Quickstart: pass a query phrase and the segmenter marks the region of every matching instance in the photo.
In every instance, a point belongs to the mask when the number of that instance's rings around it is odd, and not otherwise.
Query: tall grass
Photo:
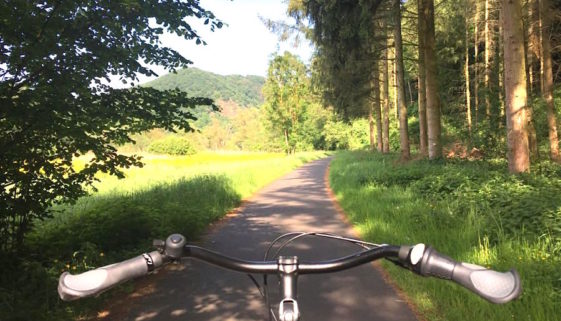
[[[62,271],[80,272],[128,258],[151,249],[151,241],[155,238],[164,238],[171,233],[178,232],[193,240],[200,236],[209,225],[240,204],[241,200],[275,179],[308,161],[325,156],[323,152],[303,153],[289,156],[269,153],[207,153],[178,157],[145,155],[145,167],[125,170],[126,178],[121,180],[105,175],[99,175],[100,182],[95,185],[98,191],[80,199],[76,203],[57,206],[53,218],[37,223],[34,231],[27,239],[30,256],[4,266],[0,275],[0,308],[2,320],[67,320],[86,319],[105,298],[85,300],[71,305],[61,303],[56,294],[56,286],[58,277]],[[77,160],[75,166],[82,167],[87,158]]]
[[[249,196],[261,187],[305,162],[326,155],[320,152],[314,153],[302,153],[291,156],[271,153],[207,153],[190,156],[156,156],[148,155],[144,158],[145,167],[125,170],[125,179],[119,179],[112,176],[99,175],[100,182],[95,186],[97,190],[90,196],[79,199],[76,203],[59,206],[53,209],[56,213],[53,218],[38,225],[29,240],[32,245],[51,244],[50,248],[60,254],[66,252],[68,255],[79,249],[82,243],[94,244],[107,254],[137,248],[146,244],[154,237],[164,237],[171,232],[181,232],[191,239],[195,239],[208,225],[238,205],[242,199]],[[42,249],[43,254],[50,249]]]
[[[507,174],[505,165],[500,162],[473,162],[463,161],[434,163],[422,161],[399,165],[394,155],[386,156],[369,153],[349,153],[339,153],[331,165],[330,180],[338,200],[364,238],[380,243],[406,244],[425,243],[460,261],[470,262],[504,271],[514,266],[520,273],[523,284],[523,295],[519,300],[503,305],[493,305],[450,282],[429,278],[423,278],[390,264],[385,264],[393,278],[419,308],[427,320],[472,320],[476,321],[503,320],[561,320],[561,300],[561,245],[557,223],[561,217],[561,177],[558,165],[544,166],[551,170],[535,169],[536,174],[514,177]],[[522,211],[530,215],[520,218]]]

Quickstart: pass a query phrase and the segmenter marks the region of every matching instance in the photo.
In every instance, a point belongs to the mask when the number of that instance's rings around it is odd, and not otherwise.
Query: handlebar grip
[[[489,301],[495,303],[500,304],[508,302],[518,297],[522,291],[520,276],[515,269],[505,272],[498,272],[473,264],[458,262],[446,256],[440,254],[431,247],[427,247],[422,255],[422,259],[418,261],[416,270],[422,275],[427,276],[433,276],[454,281]],[[414,257],[415,246],[411,252]],[[411,263],[414,263],[412,259]]]
[[[102,293],[110,288],[128,280],[144,275],[163,265],[163,256],[157,251],[153,251],[125,261],[99,268],[76,275],[72,275],[65,271],[59,278],[58,291],[60,298],[65,301],[70,301],[96,295]]]

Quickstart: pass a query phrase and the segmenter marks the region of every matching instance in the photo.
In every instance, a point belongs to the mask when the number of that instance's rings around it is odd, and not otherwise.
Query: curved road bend
[[[238,215],[226,220],[205,237],[202,245],[230,256],[253,260],[262,260],[268,242],[283,233],[297,231],[325,232],[349,236],[353,235],[350,227],[341,220],[327,194],[324,176],[331,158],[325,158],[305,165],[267,186],[247,202]],[[131,302],[125,321],[195,320],[215,321],[252,320],[258,321],[268,320],[266,309],[258,290],[245,274],[228,271],[193,260],[185,260],[184,264],[178,265],[145,290],[147,294]],[[417,320],[408,306],[382,278],[376,269],[368,264],[357,268],[333,274],[313,275],[304,275],[299,278],[299,306],[304,320],[347,321],[383,320],[388,321],[410,321]],[[290,248],[290,254],[298,255],[301,260],[330,259],[356,252],[359,248],[353,245],[326,239],[309,238],[302,242],[298,242]],[[278,292],[276,277],[270,277],[271,291]],[[112,319],[110,314],[104,320]]]

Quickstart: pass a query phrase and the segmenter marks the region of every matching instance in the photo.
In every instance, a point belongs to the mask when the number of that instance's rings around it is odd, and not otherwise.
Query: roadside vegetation
[[[125,179],[120,179],[104,174],[98,174],[99,183],[95,184],[97,192],[89,196],[80,198],[73,204],[58,205],[53,208],[54,216],[48,220],[39,222],[26,241],[28,256],[24,258],[27,263],[16,272],[9,263],[4,266],[0,282],[8,291],[0,293],[0,309],[11,320],[67,320],[89,316],[108,296],[86,300],[70,304],[60,301],[55,290],[60,272],[67,271],[77,273],[135,256],[140,252],[151,250],[151,240],[164,237],[172,233],[180,233],[195,241],[208,226],[239,205],[241,200],[273,180],[308,161],[324,156],[323,152],[300,153],[288,156],[276,153],[204,152],[193,156],[178,156],[144,155],[145,167],[125,170]],[[76,167],[88,160],[83,158],[76,161]],[[9,293],[13,296],[2,296]]]
[[[506,160],[450,160],[434,162],[423,160],[400,163],[397,154],[385,155],[367,152],[340,152],[333,162],[330,171],[330,182],[338,200],[350,219],[366,240],[380,243],[407,244],[425,243],[435,247],[438,251],[455,259],[505,271],[513,267],[520,272],[524,294],[520,299],[508,304],[497,306],[481,299],[459,286],[439,280],[419,277],[388,262],[384,264],[399,287],[405,291],[427,320],[471,320],[475,321],[526,320],[558,320],[561,313],[559,302],[561,297],[561,215],[561,168],[556,164],[546,161],[535,164],[531,174],[515,176],[509,175]]]
[[[391,267],[387,268],[430,320],[552,320],[560,317],[560,287],[561,192],[558,124],[561,100],[561,2],[548,0],[366,0],[362,1],[288,0],[287,13],[297,25],[262,20],[282,40],[307,38],[316,49],[309,66],[289,52],[272,54],[266,77],[221,76],[186,68],[193,62],[159,40],[165,34],[203,45],[205,41],[189,23],[200,21],[202,28],[218,32],[225,24],[197,1],[88,1],[1,1],[0,37],[0,256],[4,260],[0,277],[0,318],[8,320],[80,320],[96,299],[65,305],[56,297],[56,278],[63,271],[79,272],[119,260],[148,247],[150,239],[178,231],[196,239],[209,225],[261,186],[302,163],[325,154],[318,150],[367,150],[371,152],[340,153],[333,165],[331,181],[342,204],[366,238],[397,243],[427,242],[455,258],[503,269],[518,267],[525,283],[522,300],[499,307],[490,305],[445,282],[418,279]],[[139,76],[153,77],[156,64],[171,74],[145,85],[139,85]],[[127,88],[113,88],[104,80],[114,74]],[[238,153],[216,153],[229,149]]]

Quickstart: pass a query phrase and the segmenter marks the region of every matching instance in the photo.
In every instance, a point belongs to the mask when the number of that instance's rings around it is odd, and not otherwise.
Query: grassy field
[[[99,175],[100,182],[96,184],[97,191],[90,196],[79,199],[75,204],[61,205],[54,209],[56,213],[54,217],[40,224],[29,240],[34,244],[52,244],[51,248],[58,253],[73,253],[82,246],[90,247],[94,246],[110,256],[115,252],[120,258],[122,251],[136,250],[140,246],[150,243],[153,237],[164,237],[173,232],[181,232],[191,239],[197,238],[207,225],[216,220],[238,205],[242,199],[249,196],[263,186],[305,162],[326,155],[320,152],[312,153],[302,153],[292,156],[270,153],[203,153],[191,156],[180,157],[144,155],[145,167],[126,170],[124,179],[106,175]]]
[[[56,206],[54,217],[39,223],[27,241],[32,256],[26,259],[25,271],[17,272],[22,277],[14,278],[4,272],[0,279],[6,287],[16,289],[7,297],[0,290],[0,310],[5,311],[7,320],[69,320],[84,319],[105,298],[79,301],[69,305],[60,301],[56,294],[56,283],[61,272],[68,270],[76,273],[125,259],[151,249],[151,243],[154,238],[164,238],[171,233],[178,232],[193,240],[200,236],[209,225],[240,204],[241,200],[275,179],[308,161],[325,156],[324,152],[300,153],[291,156],[269,153],[234,153],[201,153],[193,156],[179,157],[145,155],[145,167],[125,170],[126,178],[120,180],[106,175],[99,175],[98,191],[71,204]],[[86,159],[78,159],[76,167],[82,166]]]
[[[364,238],[376,242],[402,244],[426,243],[457,260],[470,262],[504,271],[514,267],[519,271],[523,282],[523,295],[519,300],[503,305],[493,305],[451,282],[419,277],[390,263],[384,264],[400,288],[404,289],[427,320],[469,320],[476,321],[523,320],[548,321],[561,319],[561,215],[561,169],[559,165],[544,163],[535,167],[531,175],[511,176],[506,171],[506,164],[501,161],[452,161],[436,163],[425,161],[398,164],[396,155],[385,156],[366,152],[346,152],[338,154],[331,166],[330,183],[340,203]]]

